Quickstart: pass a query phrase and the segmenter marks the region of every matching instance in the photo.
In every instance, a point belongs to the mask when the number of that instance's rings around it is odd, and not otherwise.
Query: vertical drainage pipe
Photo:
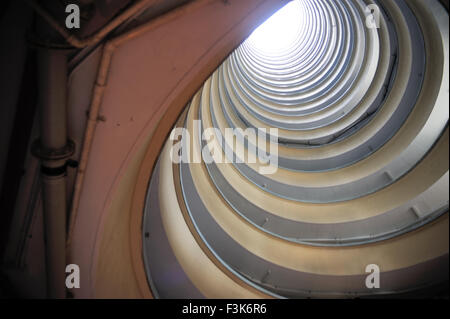
[[[65,273],[66,255],[65,251],[67,206],[66,199],[66,161],[74,153],[74,143],[67,138],[67,121],[66,96],[67,74],[67,50],[48,47],[40,45],[38,49],[38,104],[40,115],[40,138],[32,144],[32,153],[41,159],[41,175],[44,224],[47,283],[47,293],[49,298],[65,298],[66,293],[65,286]]]

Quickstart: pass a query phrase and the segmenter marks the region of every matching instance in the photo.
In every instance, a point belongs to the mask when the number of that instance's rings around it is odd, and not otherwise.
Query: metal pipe
[[[94,86],[92,102],[90,108],[86,127],[84,135],[80,158],[73,193],[72,203],[67,241],[67,247],[69,247],[71,243],[71,239],[76,217],[76,213],[78,209],[85,172],[87,167],[88,159],[98,119],[100,107],[106,85],[108,71],[110,66],[111,59],[115,46],[109,41],[103,48],[103,52],[96,82]]]
[[[62,149],[66,144],[67,140],[66,101],[66,90],[65,86],[67,82],[67,58],[63,50],[42,49],[38,51],[39,92],[41,107],[41,134],[40,139],[42,146],[51,149]],[[54,163],[47,163],[53,166]]]
[[[43,20],[38,20],[36,36],[32,38],[32,44],[37,50],[37,64],[38,76],[37,80],[38,92],[38,105],[40,121],[40,128],[39,137],[32,145],[32,153],[41,160],[41,179],[43,210],[46,270],[47,288],[47,297],[52,298],[65,298],[66,293],[65,286],[65,276],[66,254],[65,250],[66,232],[67,199],[66,192],[66,163],[74,151],[74,145],[67,135],[67,98],[68,56],[69,48],[62,48],[59,44],[60,38]]]
[[[65,251],[66,221],[66,180],[65,173],[57,176],[49,176],[42,173],[42,184],[43,190],[42,195],[44,207],[44,222],[46,249],[47,298],[65,298],[65,273],[66,255]]]
[[[65,40],[73,46],[77,48],[82,48],[97,44],[110,32],[125,21],[131,17],[139,13],[143,10],[147,8],[151,2],[155,2],[155,0],[142,0],[131,6],[122,13],[116,18],[111,21],[96,33],[84,39],[80,39],[74,35],[67,32],[65,28],[60,26],[56,19],[55,19],[35,0],[29,2],[36,12],[54,29],[61,35],[65,38]]]
[[[47,293],[49,298],[65,298],[65,272],[66,256],[65,251],[67,206],[66,201],[66,161],[73,154],[74,146],[67,136],[66,99],[67,67],[67,50],[63,50],[46,47],[38,47],[38,85],[39,95],[38,100],[40,115],[40,138],[32,145],[32,153],[41,159],[42,191],[44,218],[44,229],[47,281]]]

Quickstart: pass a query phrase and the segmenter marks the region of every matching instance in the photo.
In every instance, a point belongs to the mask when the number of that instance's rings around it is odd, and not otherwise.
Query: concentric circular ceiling
[[[144,254],[149,284],[155,296],[189,298],[208,297],[334,297],[380,295],[416,290],[448,279],[448,115],[449,81],[448,14],[438,1],[354,1],[298,0],[290,3],[259,28],[222,63],[193,98],[177,124],[179,134],[174,131],[166,144],[150,182],[144,218]],[[381,288],[371,289],[366,286],[366,266],[376,264],[381,271]],[[188,161],[173,162],[173,150],[181,138],[183,147],[178,154]],[[270,28],[274,21],[285,25],[280,32]],[[227,129],[233,129],[234,135],[227,134]],[[214,134],[204,134],[212,127]],[[274,149],[276,156],[266,155]],[[287,17],[296,18],[288,24]]]

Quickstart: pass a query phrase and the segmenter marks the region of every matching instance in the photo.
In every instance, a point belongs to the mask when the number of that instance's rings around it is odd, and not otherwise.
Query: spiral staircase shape
[[[164,298],[241,297],[283,298],[388,296],[423,289],[448,280],[448,121],[449,77],[448,14],[438,1],[296,0],[291,6],[300,16],[295,39],[290,46],[276,51],[266,51],[259,48],[250,39],[241,44],[206,81],[180,116],[177,127],[186,129],[188,137],[168,138],[150,182],[143,224],[143,251],[149,285],[154,296]],[[370,289],[366,284],[366,267],[373,264],[380,268],[380,289]],[[175,163],[171,160],[173,146],[180,141],[184,144],[179,156],[188,151],[190,162]],[[277,149],[276,167],[259,158],[253,162],[247,159],[257,157],[261,150]],[[370,8],[379,8],[379,25],[370,27]],[[262,146],[250,129],[268,139]],[[212,128],[215,134],[202,139],[202,132]],[[195,161],[211,155],[213,161]],[[233,129],[237,136],[227,134],[227,128]],[[265,169],[273,169],[270,174],[260,173]],[[217,162],[215,155],[227,160]]]

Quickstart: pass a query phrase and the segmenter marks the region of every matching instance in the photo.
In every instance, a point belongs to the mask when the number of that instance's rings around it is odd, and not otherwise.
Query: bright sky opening
[[[299,34],[299,30],[302,23],[303,16],[302,18],[303,9],[299,0],[295,0],[290,2],[278,11],[256,29],[250,36],[247,41],[251,46],[265,54],[276,54],[284,51],[293,45]]]

